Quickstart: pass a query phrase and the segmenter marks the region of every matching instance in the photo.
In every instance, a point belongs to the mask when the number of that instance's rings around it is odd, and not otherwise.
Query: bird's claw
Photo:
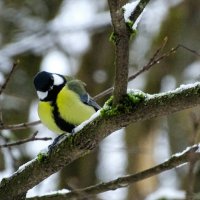
[[[69,136],[69,133],[64,133],[58,136],[54,139],[53,143],[48,146],[48,150],[51,151],[52,151],[53,148],[58,144],[65,138]]]

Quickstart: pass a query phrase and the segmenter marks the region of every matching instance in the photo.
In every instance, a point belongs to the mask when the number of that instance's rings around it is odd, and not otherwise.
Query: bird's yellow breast
[[[44,102],[40,101],[38,105],[38,114],[41,121],[47,128],[56,133],[58,133],[58,134],[63,132],[56,124],[54,120],[53,113],[53,108],[50,103],[51,102]]]
[[[60,117],[67,122],[76,126],[80,124],[84,121],[90,118],[90,116],[94,114],[95,112],[94,108],[83,103],[80,99],[79,95],[74,92],[71,89],[70,91],[66,85],[58,94],[56,99],[56,103]],[[54,119],[53,111],[54,109],[53,105],[49,102],[44,102],[40,101],[38,107],[38,114],[42,122],[45,126],[51,130],[56,133],[62,133],[65,132],[61,130],[57,125]]]
[[[60,115],[64,120],[72,124],[77,125],[81,124],[84,121],[90,118],[90,116],[94,114],[95,112],[94,108],[83,103],[80,99],[79,95],[74,92],[71,89],[70,91],[66,85],[59,93],[56,101]]]

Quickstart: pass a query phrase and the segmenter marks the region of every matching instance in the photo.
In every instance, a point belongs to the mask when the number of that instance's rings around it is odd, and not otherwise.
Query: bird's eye
[[[47,91],[49,91],[53,89],[53,85],[51,86],[50,86],[49,90]]]

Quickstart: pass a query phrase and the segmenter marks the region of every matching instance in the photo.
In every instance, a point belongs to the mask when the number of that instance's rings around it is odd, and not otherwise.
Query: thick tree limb
[[[8,178],[2,180],[0,184],[0,194],[1,200],[10,200],[19,195],[23,194],[49,176],[80,157],[91,152],[91,150],[97,146],[101,140],[113,132],[132,123],[170,114],[178,111],[200,105],[200,81],[195,84],[191,84],[169,92],[146,97],[140,103],[134,104],[131,100],[128,108],[126,103],[126,105],[121,105],[117,112],[112,113],[114,107],[110,110],[107,108],[103,111],[104,115],[99,116],[87,125],[76,134],[65,139],[59,144],[48,154],[40,154],[37,159],[34,160],[23,169],[22,168]],[[130,110],[130,104],[132,105]],[[122,109],[123,106],[126,109]]]
[[[54,194],[44,195],[40,197],[37,197],[27,198],[27,200],[66,200],[64,199],[70,200],[76,198],[78,199],[80,194],[82,193],[86,195],[86,197],[108,191],[113,190],[119,189],[120,188],[125,187],[138,181],[140,181],[163,172],[179,166],[190,161],[191,156],[196,160],[200,160],[200,145],[195,145],[180,153],[171,157],[171,158],[164,162],[156,166],[143,171],[138,173],[121,177],[111,181],[105,183],[101,183],[96,185],[81,189],[78,189],[71,192],[65,193],[58,193],[60,192]]]
[[[108,0],[111,16],[113,27],[113,39],[115,43],[115,71],[114,90],[113,94],[114,98],[114,104],[116,104],[119,102],[123,95],[127,94],[126,93],[128,81],[128,72],[129,52],[129,41],[130,33],[127,26],[125,22],[122,7],[128,1],[124,0],[117,1],[115,0]]]
[[[128,73],[129,51],[129,41],[131,34],[130,28],[125,22],[124,18],[124,14],[122,8],[127,2],[126,0],[122,0],[118,1],[114,0],[108,0],[111,16],[113,27],[113,33],[115,45],[115,55],[116,53],[115,60],[115,73],[114,88],[113,95],[114,99],[113,100],[114,105],[116,105],[122,98],[126,93],[128,81]],[[134,24],[150,0],[141,0],[136,7],[132,12],[129,18],[130,21]]]

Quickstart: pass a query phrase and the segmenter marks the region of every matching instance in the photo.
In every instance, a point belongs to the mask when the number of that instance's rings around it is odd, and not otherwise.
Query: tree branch
[[[119,1],[113,0],[108,0],[111,16],[113,28],[113,34],[115,45],[115,77],[114,83],[113,100],[113,104],[115,105],[120,102],[122,98],[126,93],[128,81],[128,72],[129,52],[129,41],[131,34],[130,28],[126,23],[124,19],[124,14],[122,8],[127,2],[128,1],[123,0]],[[133,11],[129,17],[129,20],[134,24],[150,0],[141,0]]]
[[[29,128],[32,126],[34,126],[40,124],[41,122],[39,119],[38,121],[28,122],[18,124],[10,125],[2,125],[0,126],[0,130],[17,130]]]
[[[130,76],[128,78],[128,82],[132,81],[133,80],[138,76],[144,72],[149,70],[149,69],[160,61],[160,58],[161,56],[163,60],[165,58],[162,54],[159,58],[158,56],[159,56],[161,51],[164,47],[166,45],[167,39],[168,38],[165,38],[161,47],[159,47],[150,59],[149,62],[136,72]],[[111,94],[114,88],[115,87],[111,87],[107,89],[97,95],[92,98],[95,100],[97,100],[109,94]]]
[[[143,171],[138,173],[121,177],[120,177],[116,179],[105,183],[101,183],[96,185],[81,189],[78,189],[71,192],[61,193],[57,193],[38,197],[27,198],[27,200],[61,200],[78,198],[80,193],[84,193],[87,197],[111,190],[115,190],[121,188],[126,187],[129,185],[134,183],[159,174],[163,172],[179,166],[190,161],[191,155],[194,159],[199,160],[200,158],[200,143],[199,145],[195,145],[191,147],[189,147],[181,153],[176,154],[178,155],[173,155],[171,158],[164,162],[156,166]]]
[[[168,51],[160,55],[161,49],[162,51],[165,46],[167,41],[167,39],[166,37],[163,41],[162,45],[156,51],[150,59],[149,62],[136,72],[130,76],[129,75],[128,82],[129,82],[133,80],[137,77],[144,72],[149,70],[152,66],[154,66],[161,61],[166,58],[175,53],[181,48],[194,54],[199,57],[200,57],[200,54],[196,51],[185,46],[181,44],[179,44],[175,47],[172,48]],[[114,88],[112,86],[104,91],[93,97],[96,101],[97,100],[109,94],[111,94]]]
[[[0,96],[5,89],[11,77],[19,62],[17,61],[18,62],[14,62],[12,68],[7,77],[5,81],[1,87],[0,90]]]
[[[14,146],[20,145],[28,142],[36,141],[40,140],[41,141],[45,141],[53,139],[49,137],[37,138],[36,136],[38,132],[35,132],[31,137],[17,141],[16,142],[8,143],[0,145],[0,148],[2,148]]]
[[[123,6],[126,2],[125,0],[118,1],[114,0],[108,0],[111,16],[113,27],[113,34],[115,45],[115,71],[114,90],[113,92],[114,100],[113,102],[115,106],[122,98],[126,93],[128,81],[128,71],[129,51],[129,40],[130,34],[125,22],[122,8]]]
[[[185,109],[200,105],[200,82],[197,83],[183,86],[173,91],[154,95],[146,95],[138,104],[131,100],[137,98],[140,94],[129,94],[130,99],[126,99],[125,104],[114,108],[107,106],[102,110],[100,115],[84,127],[74,135],[70,136],[63,140],[49,152],[39,154],[38,157],[24,167],[20,169],[8,178],[3,179],[0,184],[0,194],[1,200],[10,200],[19,195],[23,194],[43,180],[52,174],[56,172],[80,157],[91,152],[103,139],[113,132],[132,123],[152,118],[166,115]]]
[[[130,19],[133,23],[134,24],[135,23],[137,19],[143,11],[146,6],[149,2],[151,0],[140,0],[140,1],[134,10],[131,14],[129,18],[129,21]]]

